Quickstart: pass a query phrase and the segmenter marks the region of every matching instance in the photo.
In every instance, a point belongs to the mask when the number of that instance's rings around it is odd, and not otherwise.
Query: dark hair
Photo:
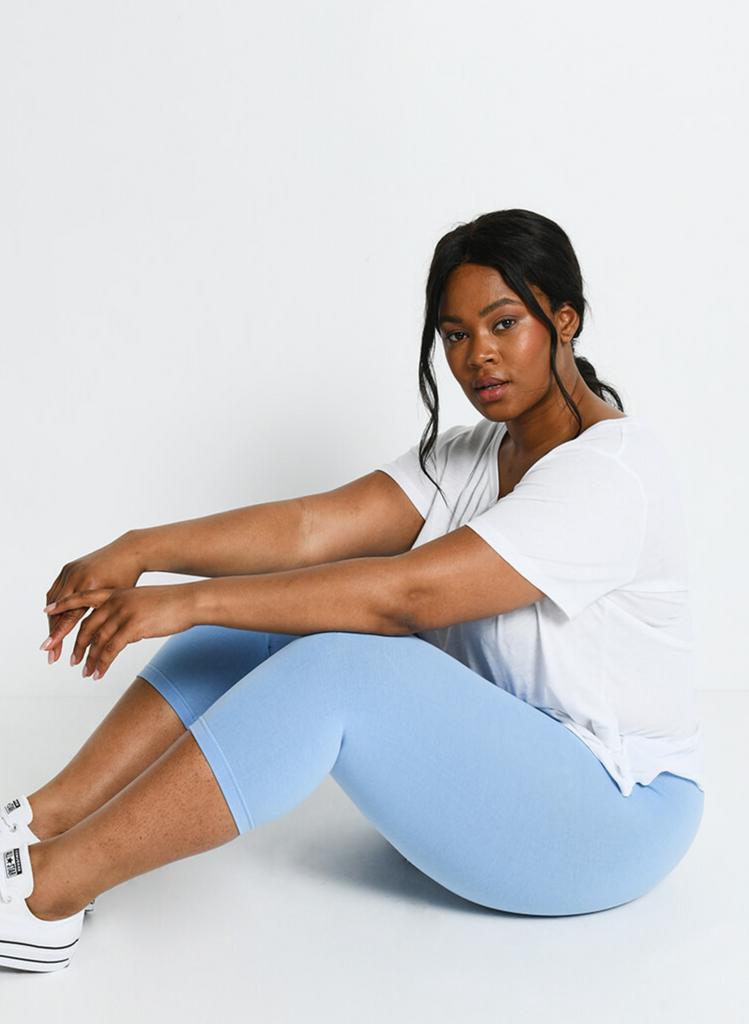
[[[425,310],[419,366],[419,391],[431,416],[420,441],[419,458],[421,468],[442,494],[442,490],[426,468],[426,462],[435,445],[439,423],[439,399],[434,372],[433,356],[441,302],[449,276],[459,266],[468,263],[491,267],[499,272],[507,284],[524,302],[530,311],[548,327],[550,334],[550,368],[565,401],[578,423],[577,437],[583,427],[578,407],[563,385],[556,367],[558,336],[553,322],[546,314],[531,290],[531,284],[540,289],[548,299],[553,314],[567,302],[578,313],[579,323],[572,341],[572,350],[583,328],[585,310],[588,304],[583,295],[583,281],[578,261],[568,236],[554,221],[528,210],[510,209],[485,214],[448,232],[437,243],[427,279]],[[612,386],[599,380],[592,364],[585,358],[574,355],[576,365],[586,385],[598,396],[623,411],[621,398]]]

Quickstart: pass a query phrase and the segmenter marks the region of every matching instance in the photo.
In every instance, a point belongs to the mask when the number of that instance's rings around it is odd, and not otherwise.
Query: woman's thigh
[[[169,638],[138,674],[148,682],[163,696],[178,714],[187,728],[231,687],[279,649],[295,639],[295,635],[277,634],[206,625],[199,625]]]
[[[326,633],[292,639],[240,680],[191,727],[215,773],[241,832],[269,822],[296,806],[330,773],[373,825],[413,864],[450,890],[484,906],[525,914],[556,915],[587,913],[625,903],[649,890],[672,870],[691,846],[702,816],[703,795],[694,783],[665,773],[626,797],[586,745],[562,724],[486,680],[444,652],[416,637],[390,637],[345,633]]]

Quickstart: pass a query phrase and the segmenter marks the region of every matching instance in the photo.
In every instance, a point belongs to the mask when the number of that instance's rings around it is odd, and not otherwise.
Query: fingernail
[[[51,646],[52,642],[52,638],[50,635],[40,646],[39,650],[47,650]]]
[[[48,655],[48,664],[52,664],[54,661],[54,652],[49,650]]]
[[[70,661],[70,663],[71,667],[75,666],[77,663],[75,654],[71,654]]]
[[[98,680],[101,676],[101,671],[97,668],[94,672],[92,677],[94,680]]]
[[[53,602],[45,607],[43,610],[44,613],[51,611],[56,605],[56,602]]]
[[[89,673],[89,671],[88,667],[84,665],[82,672],[82,677],[87,677]]]

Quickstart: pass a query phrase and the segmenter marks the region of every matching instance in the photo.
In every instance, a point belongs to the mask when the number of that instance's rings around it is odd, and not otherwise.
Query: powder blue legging
[[[624,797],[610,775],[584,743],[558,721],[488,681],[446,653],[418,637],[332,632],[299,637],[198,625],[167,640],[140,674],[162,694],[193,734],[213,770],[240,832],[261,826],[294,808],[330,774],[379,832],[415,866],[449,890],[486,907],[530,915],[573,915],[608,909],[639,897],[664,878],[682,859],[697,834],[705,797],[695,783],[666,772]]]

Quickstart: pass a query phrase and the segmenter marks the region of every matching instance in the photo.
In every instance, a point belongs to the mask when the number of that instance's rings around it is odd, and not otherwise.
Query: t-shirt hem
[[[640,758],[625,769],[620,762],[623,756],[625,764],[629,761],[629,754],[626,748],[628,739],[635,741],[636,737],[621,737],[625,748],[621,757],[617,757],[598,737],[576,726],[574,722],[561,721],[563,725],[583,742],[597,758],[616,784],[624,796],[630,796],[636,784],[647,786],[663,773],[668,773],[694,782],[701,792],[705,792],[705,775],[702,763],[702,751],[700,747],[690,751],[673,750],[662,745],[644,760]],[[653,744],[657,741],[649,740],[647,744]]]

